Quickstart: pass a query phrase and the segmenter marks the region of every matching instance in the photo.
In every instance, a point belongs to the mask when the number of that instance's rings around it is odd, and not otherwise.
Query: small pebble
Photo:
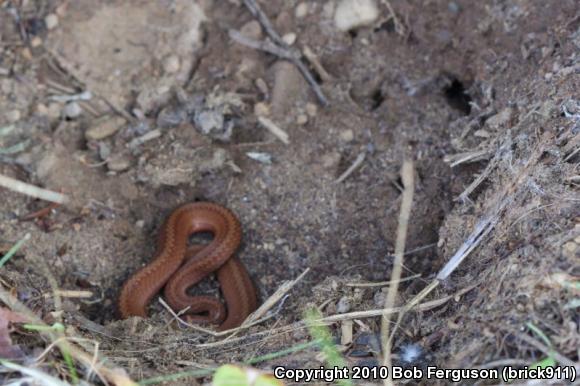
[[[20,120],[21,116],[21,115],[20,111],[15,109],[15,110],[8,111],[5,115],[6,120],[10,123],[14,123]]]
[[[375,1],[373,0],[342,0],[337,7],[335,13],[334,18],[335,26],[342,31],[348,31],[359,27],[371,25],[379,16],[379,11]]]
[[[48,114],[48,107],[45,105],[41,103],[40,103],[36,105],[35,110],[36,114],[40,115],[41,116],[47,116]]]
[[[130,167],[131,163],[130,164],[130,159],[124,156],[113,156],[107,163],[107,168],[112,171],[117,172],[121,172],[126,170]]]
[[[60,104],[56,102],[51,102],[53,103],[49,103],[47,107],[47,111],[48,117],[54,119],[59,118],[63,109],[61,105]]]
[[[35,36],[35,37],[31,39],[30,44],[33,48],[41,46],[43,42],[41,38],[37,36]]]
[[[302,114],[298,115],[296,122],[299,125],[305,125],[308,121],[308,116],[305,114]]]
[[[309,5],[307,3],[303,2],[299,4],[298,4],[295,9],[295,17],[301,19],[299,18],[304,18],[307,14],[309,9]]]
[[[98,121],[95,125],[90,128],[85,132],[85,136],[87,140],[100,140],[108,137],[112,135],[118,131],[126,122],[123,118],[119,117],[114,117]]]
[[[178,56],[176,55],[170,55],[164,59],[163,62],[163,69],[166,74],[172,74],[178,72],[180,68],[180,61]]]
[[[283,41],[290,46],[294,44],[297,38],[297,36],[296,34],[291,32],[284,35],[282,38]]]
[[[250,158],[259,162],[266,164],[271,164],[272,162],[272,158],[271,154],[263,152],[247,152],[246,155]]]
[[[51,30],[57,27],[59,22],[58,16],[56,14],[52,14],[52,13],[46,16],[44,20],[46,27],[49,30]]]
[[[82,109],[78,103],[74,102],[70,102],[65,105],[65,106],[63,110],[63,113],[65,117],[73,119],[78,117],[82,114]]]
[[[137,220],[135,224],[135,226],[139,228],[143,228],[145,224],[145,221],[143,220]]]
[[[450,2],[449,4],[448,2],[448,9],[451,13],[455,14],[459,13],[460,9],[460,8],[458,4],[454,2]]]
[[[352,129],[345,129],[347,130],[343,130],[339,135],[340,140],[341,140],[344,142],[350,142],[354,140],[354,133]]]
[[[109,145],[103,142],[99,142],[98,150],[99,152],[99,156],[101,160],[107,160],[109,157],[111,153],[111,149]]]
[[[318,109],[317,105],[316,105],[313,103],[307,103],[306,106],[306,112],[310,117],[314,117],[317,115]]]
[[[241,27],[240,32],[243,36],[253,39],[259,40],[262,36],[262,29],[258,21],[254,20],[245,24]]]
[[[270,114],[270,107],[267,103],[261,102],[259,102],[254,105],[254,114],[257,116],[269,116]]]

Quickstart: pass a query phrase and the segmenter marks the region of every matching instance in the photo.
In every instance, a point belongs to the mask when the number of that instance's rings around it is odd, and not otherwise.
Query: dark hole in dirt
[[[395,32],[395,24],[393,19],[392,18],[382,23],[377,27],[374,30],[374,32],[387,31],[385,32],[391,33]]]
[[[358,32],[355,30],[352,30],[348,31],[348,33],[352,39],[354,39],[358,36]]]
[[[444,89],[444,94],[447,101],[450,106],[455,109],[461,111],[465,115],[469,115],[471,110],[470,102],[472,101],[471,97],[467,93],[465,87],[462,82],[455,78],[454,78],[449,86]]]
[[[375,110],[381,106],[385,99],[384,95],[381,89],[377,88],[371,95],[372,104],[371,105],[371,110]]]
[[[24,26],[27,32],[32,35],[38,35],[46,31],[45,23],[43,19],[39,18],[30,18],[25,21]]]

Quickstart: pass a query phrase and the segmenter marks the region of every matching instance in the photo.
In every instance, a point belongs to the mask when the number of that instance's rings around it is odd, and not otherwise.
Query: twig
[[[449,163],[451,168],[455,167],[463,163],[467,163],[476,162],[486,159],[491,155],[491,151],[487,149],[478,150],[466,152],[450,155],[446,155],[444,158],[444,162]]]
[[[366,152],[362,151],[357,157],[351,166],[338,178],[335,181],[337,184],[342,182],[352,174],[364,161],[366,156]]]
[[[384,308],[364,311],[360,311],[334,315],[326,317],[324,317],[317,321],[321,323],[331,323],[346,320],[368,318],[398,313],[406,310],[406,307],[394,307],[389,309]],[[476,285],[472,285],[452,295],[450,295],[434,300],[421,303],[416,306],[415,310],[420,311],[427,311],[440,306],[457,297],[461,296],[476,287]]]
[[[395,303],[398,286],[402,272],[404,254],[414,192],[414,168],[412,160],[408,160],[403,163],[401,172],[401,176],[404,188],[401,205],[395,248],[395,258],[393,264],[393,269],[391,275],[391,280],[393,283],[388,290],[385,301],[385,310],[391,309]],[[389,339],[390,321],[389,313],[385,313],[382,317],[381,330],[381,338],[383,350],[383,366],[391,368],[391,340]],[[384,381],[384,385],[393,385],[392,375],[390,373]],[[396,330],[396,325],[393,331],[393,335]]]
[[[405,36],[406,33],[405,28],[398,18],[392,7],[392,6],[388,0],[381,0],[381,1],[387,8],[389,10],[390,16],[393,20],[395,27],[395,31],[401,36]]]
[[[288,46],[274,28],[266,15],[255,0],[244,0],[245,6],[260,23],[273,43],[267,43],[257,42],[242,36],[238,31],[230,31],[230,36],[235,40],[242,44],[271,53],[284,59],[291,61],[300,71],[315,93],[320,103],[324,106],[328,106],[328,101],[321,89],[315,78],[311,72],[301,59],[302,55],[299,51],[293,49]]]
[[[132,149],[137,147],[149,141],[157,138],[161,136],[162,132],[158,129],[155,129],[150,131],[139,137],[135,138],[129,142],[128,147]]]
[[[269,297],[255,312],[250,315],[242,325],[243,327],[247,324],[251,323],[263,316],[298,283],[299,283],[310,270],[310,268],[308,268],[294,280],[284,282],[276,291],[276,292]]]
[[[290,143],[288,134],[271,120],[265,117],[259,116],[258,121],[261,125],[269,131],[277,138],[285,144],[289,144]]]
[[[6,176],[0,174],[0,186],[14,191],[20,193],[25,194],[29,196],[53,202],[60,204],[64,204],[68,201],[68,197],[60,193],[44,189]]]
[[[362,282],[358,283],[354,282],[350,283],[346,283],[345,286],[352,287],[384,287],[389,286],[395,283],[394,281],[390,280],[391,281],[377,282]],[[400,279],[396,281],[398,283],[404,282],[415,279],[421,277],[421,274],[416,274],[411,276],[410,276]]]
[[[186,309],[176,313],[164,300],[163,298],[159,297],[159,302],[177,321],[183,325],[196,331],[204,333],[215,337],[219,337],[229,335],[248,328],[263,322],[271,318],[273,316],[268,316],[250,323],[246,325],[246,323],[236,328],[224,331],[218,332],[195,325],[189,323],[180,316],[188,310]]]

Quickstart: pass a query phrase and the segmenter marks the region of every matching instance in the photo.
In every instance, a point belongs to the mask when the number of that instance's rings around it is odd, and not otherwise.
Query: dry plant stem
[[[512,178],[505,188],[496,197],[495,202],[491,204],[487,213],[477,224],[474,230],[467,239],[439,272],[435,279],[409,302],[405,306],[403,311],[398,315],[398,324],[401,320],[403,315],[415,306],[443,281],[446,280],[465,259],[485,238],[495,227],[499,222],[504,209],[513,201],[518,193],[520,193],[522,187],[525,188],[527,180],[533,168],[538,162],[545,150],[552,146],[553,139],[550,133],[545,133],[542,137],[538,139],[538,144],[533,151],[525,165],[517,173],[516,178]],[[498,152],[488,167],[491,173],[490,165],[497,165],[500,152]],[[507,143],[511,143],[508,139]]]
[[[68,200],[68,196],[59,193],[41,188],[6,176],[0,174],[0,186],[11,190],[20,193],[36,198],[61,204],[65,204]]]
[[[262,11],[258,3],[254,0],[243,0],[246,7],[259,22],[265,30],[267,34],[274,43],[275,44],[270,43],[268,44],[277,46],[276,52],[268,51],[279,57],[289,60],[298,68],[315,93],[320,103],[324,106],[329,105],[328,101],[311,72],[301,59],[302,54],[298,51],[291,49],[284,41],[274,28],[266,14]],[[264,49],[255,46],[246,44],[242,41],[235,38],[230,31],[230,36],[242,44],[244,44],[257,49]],[[247,37],[244,41],[248,42]],[[241,36],[238,32],[238,37]]]
[[[265,128],[273,134],[278,139],[285,144],[289,144],[290,143],[289,139],[289,135],[282,129],[271,120],[265,117],[258,117],[258,122]]]
[[[350,283],[346,283],[345,286],[352,287],[386,287],[391,285],[395,283],[395,282],[391,281],[385,281],[383,282],[364,282],[356,283],[354,282]],[[415,275],[409,276],[401,279],[397,281],[396,282],[399,283],[408,281],[421,277],[421,274],[417,274]]]
[[[125,371],[119,368],[114,369],[108,368],[103,365],[104,359],[89,354],[82,349],[66,340],[59,342],[62,348],[68,351],[70,355],[89,368],[102,379],[105,385],[107,380],[114,385],[121,386],[138,386],[123,372]],[[26,316],[32,323],[41,326],[47,327],[46,331],[40,331],[38,332],[52,342],[62,338],[51,331],[43,320],[38,317],[29,309],[4,289],[0,287],[0,300],[12,310]]]
[[[414,168],[412,160],[406,160],[403,164],[401,171],[401,176],[404,187],[399,218],[397,237],[395,247],[395,258],[391,275],[391,282],[393,283],[388,290],[385,301],[385,310],[391,309],[394,306],[398,289],[398,285],[401,278],[408,227],[413,200],[414,190]],[[388,313],[383,313],[381,323],[381,338],[383,350],[383,366],[391,368],[391,341],[389,338],[390,318]],[[390,371],[387,378],[382,382],[386,385],[393,385],[391,373]]]
[[[276,304],[298,283],[299,283],[310,270],[308,267],[304,272],[299,275],[296,279],[289,281],[284,282],[276,291],[276,292],[269,297],[257,310],[253,312],[241,326],[244,327],[249,324],[261,318]]]
[[[335,181],[337,184],[342,182],[352,174],[364,161],[366,156],[366,152],[361,152],[357,157],[351,166],[338,178]]]

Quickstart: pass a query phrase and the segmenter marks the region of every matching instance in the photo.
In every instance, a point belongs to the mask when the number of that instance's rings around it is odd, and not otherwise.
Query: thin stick
[[[33,197],[57,203],[62,204],[66,203],[69,199],[66,195],[52,191],[41,188],[6,176],[0,174],[0,186],[14,191],[20,193]]]
[[[352,174],[364,161],[366,156],[366,152],[361,152],[357,157],[351,166],[338,178],[335,181],[337,184],[342,182]]]
[[[262,317],[292,289],[297,283],[299,283],[310,270],[308,267],[304,272],[299,275],[296,279],[289,281],[284,282],[277,290],[277,291],[268,298],[255,312],[250,315],[242,325],[242,327],[247,325]]]
[[[416,275],[409,276],[395,281],[389,280],[391,281],[377,282],[362,282],[358,283],[354,282],[350,283],[346,283],[345,286],[352,287],[386,287],[391,285],[395,283],[399,283],[408,281],[421,277],[421,274],[414,274]]]
[[[374,317],[399,313],[406,310],[406,307],[393,307],[388,309],[384,308],[364,311],[360,311],[334,315],[322,318],[316,321],[318,322],[323,323],[331,323],[345,320],[369,318]],[[476,287],[476,285],[472,285],[452,295],[450,295],[434,300],[422,303],[416,306],[415,310],[420,311],[426,311],[440,306],[446,303],[456,297],[461,296]]]
[[[403,264],[403,258],[405,249],[407,233],[414,193],[414,168],[412,160],[408,160],[403,163],[401,173],[401,177],[403,182],[404,188],[401,205],[395,250],[395,258],[391,275],[391,280],[393,283],[388,290],[385,302],[385,310],[390,309],[394,306],[398,289],[398,285],[401,277]],[[389,338],[390,318],[388,313],[384,313],[382,317],[381,339],[383,350],[383,366],[391,368],[391,341]],[[384,385],[393,385],[393,380],[390,372],[384,381]]]
[[[327,106],[329,103],[312,73],[301,59],[302,55],[299,51],[291,49],[284,41],[274,28],[266,14],[262,10],[259,5],[255,0],[243,0],[246,7],[259,22],[265,30],[267,34],[273,42],[272,46],[277,46],[275,52],[267,51],[290,61],[298,68],[315,93],[319,101],[323,106]],[[242,44],[248,45],[249,39],[238,39],[241,34],[233,34],[238,36],[235,38],[230,30],[230,36],[235,40]],[[249,45],[253,48],[262,49],[253,45]]]
[[[289,144],[290,143],[289,139],[289,135],[282,129],[271,120],[265,117],[258,117],[258,122],[265,128],[269,131],[277,138],[285,144]]]

